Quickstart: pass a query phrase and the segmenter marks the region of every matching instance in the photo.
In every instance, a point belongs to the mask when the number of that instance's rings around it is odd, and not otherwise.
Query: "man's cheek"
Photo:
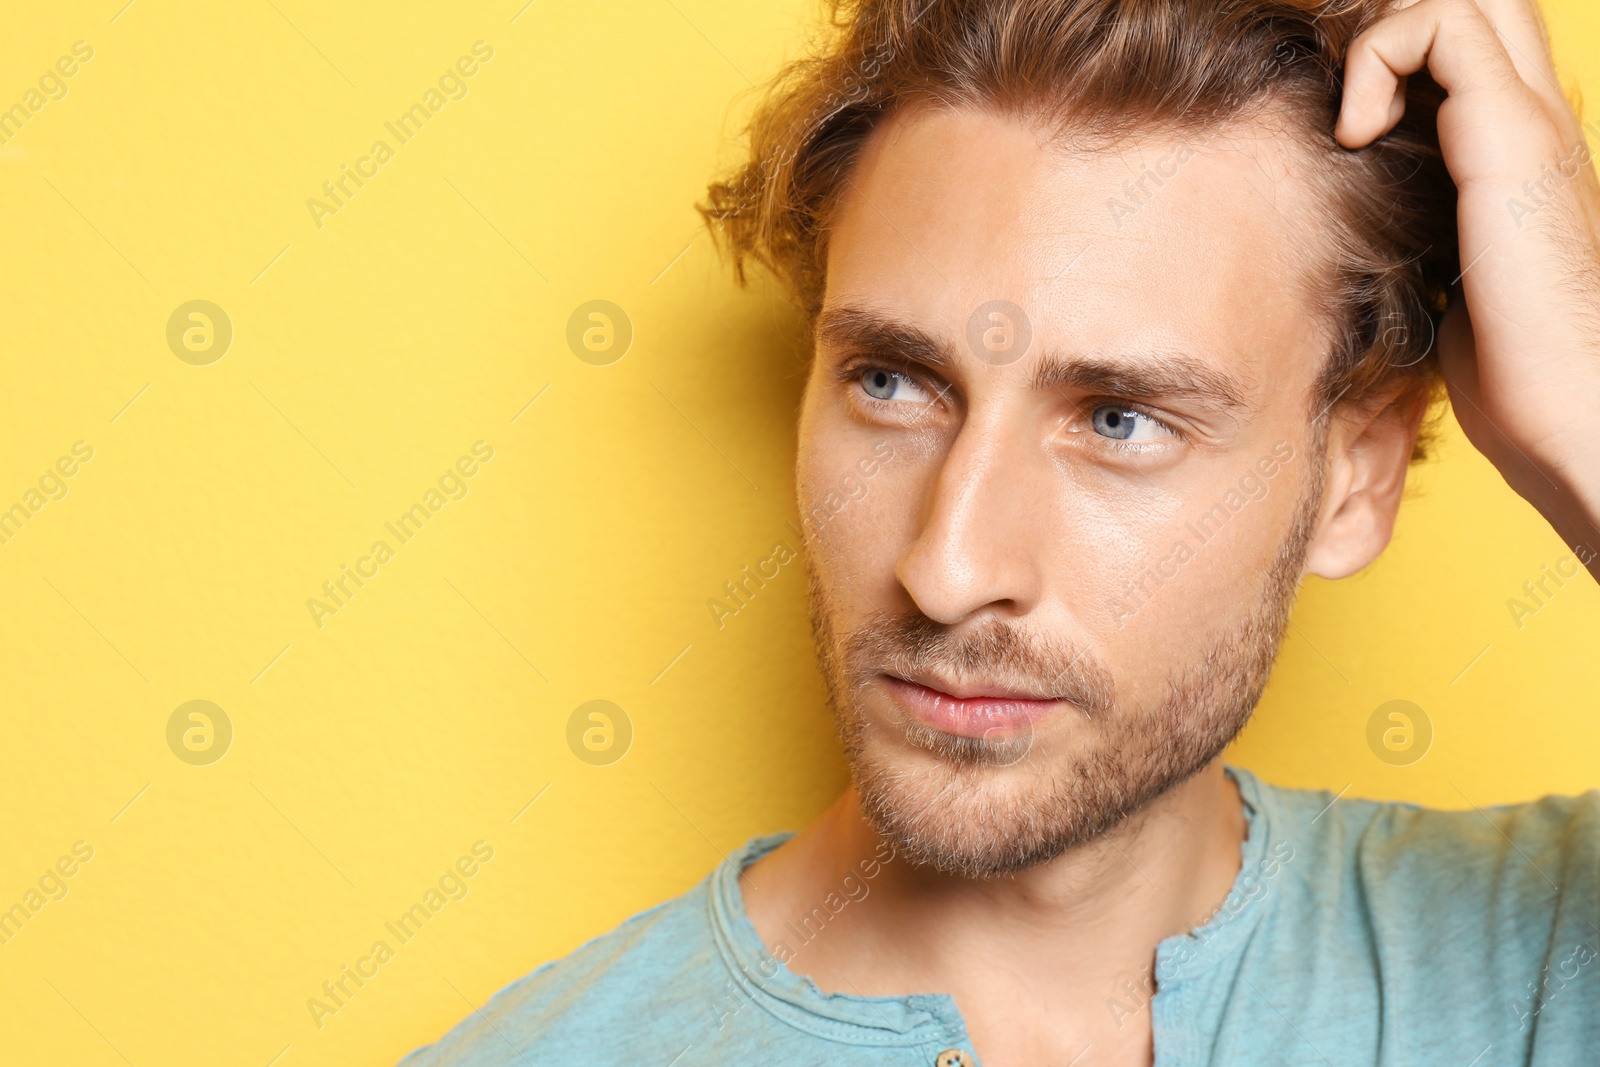
[[[1185,504],[1178,498],[1155,505],[1131,502],[1119,491],[1087,492],[1068,486],[1053,501],[1035,500],[1032,507],[1053,507],[1054,551],[1046,558],[1047,578],[1061,590],[1059,597],[1083,625],[1106,635],[1117,634],[1119,639],[1147,628],[1160,612],[1172,610],[1195,558],[1194,537],[1184,529]]]
[[[812,520],[806,532],[812,565],[830,580],[832,591],[846,598],[884,601],[886,595],[892,597],[898,582],[894,571],[899,557],[918,537],[915,489],[904,480],[895,481],[880,472],[870,491],[853,496],[842,490],[843,475],[835,475],[833,481],[809,485],[801,500],[802,514]],[[838,470],[853,469],[853,461]],[[850,478],[860,490],[865,484]]]

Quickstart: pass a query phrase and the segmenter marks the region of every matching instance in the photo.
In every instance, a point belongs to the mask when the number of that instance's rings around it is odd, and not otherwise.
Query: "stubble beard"
[[[1265,575],[1261,594],[1239,622],[1211,634],[1201,654],[1169,671],[1165,697],[1150,711],[1118,705],[1113,676],[1088,650],[1024,634],[998,621],[960,636],[914,610],[906,616],[875,612],[840,642],[833,628],[827,593],[807,552],[808,605],[818,660],[863,812],[875,831],[911,863],[970,878],[998,878],[1049,861],[1108,832],[1214,760],[1246,724],[1265,687],[1291,612],[1322,493],[1323,448],[1309,450],[1313,473],[1304,486],[1288,533]],[[1069,698],[1072,730],[1037,739],[1028,731],[981,738],[958,737],[904,716],[880,723],[860,707],[859,692],[886,671],[902,676],[920,668],[950,675],[1021,681]]]

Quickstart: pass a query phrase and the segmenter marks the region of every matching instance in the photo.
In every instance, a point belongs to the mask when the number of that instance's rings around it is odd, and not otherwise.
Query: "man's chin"
[[[1107,795],[1084,770],[1093,763],[1056,754],[1048,766],[1033,757],[1034,737],[974,738],[938,733],[918,724],[904,730],[896,740],[852,749],[852,772],[863,813],[876,831],[912,864],[975,879],[1005,876],[1048,861],[1104,833],[1128,815],[1128,795]]]

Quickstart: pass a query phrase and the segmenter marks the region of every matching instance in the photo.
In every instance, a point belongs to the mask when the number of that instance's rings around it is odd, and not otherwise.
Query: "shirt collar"
[[[795,973],[769,951],[747,916],[738,879],[743,870],[793,836],[792,831],[756,837],[729,855],[711,875],[708,896],[709,920],[716,946],[734,982],[755,1006],[801,1030],[823,1037],[861,1045],[906,1046],[965,1037],[965,1026],[952,996],[945,994],[916,994],[904,996],[867,996],[824,992],[809,977]],[[1159,988],[1167,988],[1193,978],[1239,951],[1260,917],[1280,865],[1270,862],[1271,821],[1259,780],[1248,770],[1225,765],[1224,772],[1238,784],[1246,819],[1246,835],[1241,845],[1241,866],[1229,894],[1214,915],[1190,932],[1166,938],[1157,945],[1156,972]]]
[[[744,869],[794,835],[786,832],[754,838],[729,856],[713,873],[708,895],[711,928],[718,949],[734,981],[756,1007],[801,1030],[826,1038],[863,1046],[908,1046],[965,1039],[965,1027],[953,998],[945,994],[916,994],[905,996],[867,996],[824,992],[809,977],[795,973],[768,951],[745,911],[738,877]]]

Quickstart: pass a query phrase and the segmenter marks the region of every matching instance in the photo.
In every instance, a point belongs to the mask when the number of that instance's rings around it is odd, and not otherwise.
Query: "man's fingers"
[[[1404,78],[1425,68],[1452,97],[1522,93],[1528,92],[1493,26],[1472,0],[1421,0],[1376,22],[1354,40],[1347,56],[1343,99],[1336,131],[1337,140],[1347,148],[1361,148],[1391,130],[1404,112]]]
[[[1566,96],[1558,77],[1548,36],[1541,12],[1531,0],[1474,0],[1494,29],[1520,77],[1535,91],[1548,100],[1567,106]]]

